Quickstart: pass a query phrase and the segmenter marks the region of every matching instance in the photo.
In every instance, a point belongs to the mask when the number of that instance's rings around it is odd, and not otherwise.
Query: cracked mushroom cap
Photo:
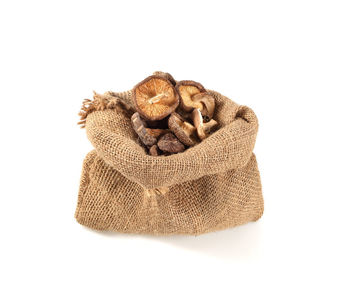
[[[200,139],[203,140],[208,137],[213,130],[218,124],[214,119],[212,119],[208,122],[206,124],[203,120],[203,117],[201,113],[199,108],[197,108],[193,110],[192,115],[193,123],[197,130],[197,134]]]
[[[196,129],[193,125],[186,121],[178,114],[174,112],[169,118],[168,123],[169,128],[176,136],[182,143],[188,146],[192,146],[196,144]]]
[[[174,87],[170,81],[163,77],[158,75],[152,75],[145,79],[134,87],[133,92],[133,101],[137,112],[147,120],[160,120],[164,118],[170,114],[176,109],[179,104],[179,97]]]
[[[185,149],[185,147],[174,134],[170,133],[168,133],[166,134],[161,136],[157,144],[158,148],[164,152],[173,153],[171,154],[176,153],[183,152]]]
[[[135,112],[132,116],[131,118],[132,126],[135,131],[144,145],[151,146],[157,143],[157,137],[154,135],[153,135],[147,130],[145,122],[140,116],[138,112]]]
[[[194,95],[196,95],[200,93],[206,92],[205,88],[199,83],[198,82],[185,80],[186,81],[181,81],[177,82],[176,87],[176,89],[181,99],[180,105],[182,109],[188,112],[190,112],[195,108],[201,108],[202,104],[199,102],[194,102],[193,99]]]

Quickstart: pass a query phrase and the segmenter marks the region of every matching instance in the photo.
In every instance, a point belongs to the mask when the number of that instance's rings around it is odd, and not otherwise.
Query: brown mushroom
[[[193,123],[197,130],[197,134],[200,139],[202,140],[208,137],[209,135],[212,131],[218,124],[214,119],[211,119],[209,122],[205,123],[204,123],[202,115],[199,108],[197,108],[193,110],[192,115]]]
[[[155,75],[160,76],[165,78],[171,82],[174,86],[176,85],[176,81],[170,73],[160,71],[156,71],[152,74]]]
[[[193,100],[195,108],[199,108],[203,117],[205,116],[210,120],[213,116],[215,108],[215,100],[213,96],[206,92],[205,92],[194,95],[192,98],[192,102]]]
[[[157,144],[160,150],[165,151],[163,152],[176,153],[182,152],[185,150],[185,146],[177,139],[175,135],[171,133],[167,133],[167,134],[161,136]]]
[[[156,144],[157,140],[157,136],[156,138],[155,136],[150,134],[146,127],[145,121],[141,118],[138,112],[135,112],[132,116],[131,118],[132,126],[135,131],[139,137],[142,142],[143,143],[148,146],[152,146],[152,145]]]
[[[171,130],[182,143],[188,146],[192,146],[196,144],[196,142],[197,142],[195,138],[196,132],[196,128],[191,124],[183,119],[180,115],[175,112],[173,112],[170,116],[168,122],[169,129]]]
[[[180,105],[182,109],[188,112],[192,111],[194,107],[195,108],[202,108],[202,104],[199,102],[194,102],[192,98],[195,94],[196,95],[200,93],[206,92],[205,88],[199,83],[198,82],[185,80],[186,81],[181,81],[177,82],[176,87],[176,89],[181,99]]]
[[[149,154],[152,156],[156,156],[160,155],[160,152],[157,145],[156,144],[152,146],[149,148]]]
[[[164,118],[170,114],[176,109],[179,104],[179,97],[174,87],[170,81],[161,76],[157,75],[152,75],[145,79],[134,87],[133,92],[133,99],[134,105],[139,114],[147,120],[160,120]]]
[[[160,129],[154,128],[156,129],[146,128],[147,133],[150,135],[156,137],[154,138],[159,138],[160,136],[165,134],[169,132],[169,129]]]

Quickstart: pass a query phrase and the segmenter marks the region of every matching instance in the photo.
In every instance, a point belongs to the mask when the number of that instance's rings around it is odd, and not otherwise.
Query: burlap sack
[[[88,154],[84,161],[77,206],[75,216],[78,222],[94,229],[133,233],[164,234],[199,234],[228,228],[259,219],[263,212],[263,201],[260,178],[255,156],[252,152],[255,143],[258,127],[258,121],[253,111],[245,106],[240,106],[217,92],[209,91],[216,99],[216,109],[214,117],[220,124],[220,129],[199,144],[181,153],[169,156],[149,156],[138,143],[136,134],[131,127],[130,114],[119,105],[113,94],[95,95],[95,100],[86,102],[84,107],[86,119],[82,122],[86,127],[87,135],[95,149]],[[131,93],[123,93],[127,100]]]

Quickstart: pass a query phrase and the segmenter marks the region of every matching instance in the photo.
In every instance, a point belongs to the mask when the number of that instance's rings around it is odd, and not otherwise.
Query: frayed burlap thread
[[[205,140],[181,153],[169,156],[150,157],[139,143],[130,123],[130,115],[125,112],[125,102],[117,100],[119,94],[111,92],[95,96],[94,100],[85,104],[83,119],[88,137],[95,149],[88,154],[84,161],[77,206],[75,216],[78,222],[93,229],[115,231],[129,233],[141,233],[162,235],[179,234],[188,234],[195,235],[228,228],[260,219],[264,209],[260,177],[256,160],[253,150],[258,128],[258,121],[253,111],[248,107],[238,105],[226,97],[214,91],[210,91],[216,101],[216,109],[214,117],[220,124],[220,128]],[[129,110],[133,110],[129,100],[130,92],[124,92]]]

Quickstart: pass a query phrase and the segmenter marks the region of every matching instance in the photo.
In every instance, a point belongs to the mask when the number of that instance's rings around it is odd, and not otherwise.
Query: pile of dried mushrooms
[[[132,125],[142,144],[151,156],[166,155],[182,152],[187,148],[195,145],[207,137],[217,128],[218,124],[213,118],[215,107],[215,100],[213,96],[209,94],[201,84],[193,81],[175,81],[173,77],[168,73],[160,72],[155,72],[153,75],[148,77],[134,87],[132,96],[134,105],[137,112],[132,115],[131,120]]]

